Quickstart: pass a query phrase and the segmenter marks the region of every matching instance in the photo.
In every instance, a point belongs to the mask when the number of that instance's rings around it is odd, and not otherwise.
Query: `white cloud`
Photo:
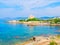
[[[45,9],[46,11],[45,10],[46,14],[51,15],[55,15],[56,16],[60,15],[60,6],[59,7],[51,8],[47,8]]]
[[[52,3],[60,0],[0,0],[0,2],[5,4],[9,6],[12,5],[10,6],[17,5],[22,5],[27,8],[31,8],[37,6],[44,6],[50,3]]]
[[[39,10],[35,10],[31,12],[35,15],[42,16],[60,16],[60,5],[59,7],[51,8],[50,7],[43,9]]]
[[[22,6],[21,5],[24,7],[24,8],[29,10],[30,8],[37,7],[41,6],[39,7],[47,5],[54,2],[59,2],[60,0],[0,0],[0,2],[5,4],[9,6],[18,5]]]
[[[39,15],[43,16],[48,15],[46,16],[50,15],[53,16],[51,15],[55,16],[53,15],[59,15],[60,13],[59,14],[60,8],[60,7],[53,8],[49,8],[49,7],[45,9],[38,10],[34,11],[36,10],[31,10],[31,8],[38,7],[46,6],[46,5],[56,2],[60,2],[60,0],[0,0],[0,3],[3,3],[7,5],[8,6],[15,6],[16,5],[25,7],[24,8],[24,10],[19,11],[21,10],[15,10],[14,8],[4,9],[0,9],[1,10],[3,11],[0,11],[0,14],[5,15],[3,14],[8,15],[9,15],[13,16],[11,15],[15,16],[13,15],[19,16],[23,16],[31,14],[31,13],[37,16],[38,15],[39,17]]]

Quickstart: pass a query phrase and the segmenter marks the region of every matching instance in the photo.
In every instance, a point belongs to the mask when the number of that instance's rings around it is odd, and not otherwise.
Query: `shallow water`
[[[0,45],[15,45],[17,43],[21,43],[29,39],[34,36],[45,35],[51,35],[60,34],[60,32],[57,31],[60,30],[60,26],[29,26],[21,24],[14,24],[4,23],[0,23]]]

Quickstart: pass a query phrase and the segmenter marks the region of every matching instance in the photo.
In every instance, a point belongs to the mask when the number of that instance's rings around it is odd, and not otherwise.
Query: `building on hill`
[[[27,18],[30,19],[36,18],[32,15],[31,15]]]

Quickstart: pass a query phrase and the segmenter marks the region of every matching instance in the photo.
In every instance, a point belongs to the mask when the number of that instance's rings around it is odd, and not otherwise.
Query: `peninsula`
[[[7,22],[12,23],[20,23],[32,26],[39,25],[60,25],[60,18],[58,17],[56,17],[45,20],[37,18],[32,15],[30,15],[27,19],[21,20],[12,20]]]

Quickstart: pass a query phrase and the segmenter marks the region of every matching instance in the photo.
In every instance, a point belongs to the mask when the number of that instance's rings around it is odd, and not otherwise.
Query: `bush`
[[[27,19],[27,21],[41,21],[37,18],[33,18],[31,19]]]
[[[51,19],[47,20],[50,21],[51,25],[52,23],[55,24],[53,23],[57,24],[60,24],[60,18],[56,18],[55,19]]]
[[[56,23],[60,22],[60,19],[59,18],[55,18],[57,19],[54,19],[55,24]]]
[[[52,42],[51,41],[49,45],[57,45],[57,43],[53,41]]]

